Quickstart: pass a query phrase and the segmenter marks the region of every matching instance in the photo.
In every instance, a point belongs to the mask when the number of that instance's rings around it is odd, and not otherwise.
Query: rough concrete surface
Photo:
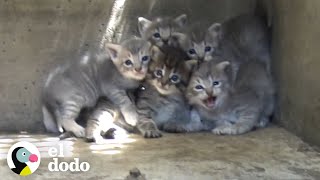
[[[144,139],[137,135],[131,135],[121,140],[106,140],[105,144],[98,145],[85,143],[81,140],[73,141],[65,141],[59,142],[54,138],[49,138],[45,135],[37,135],[33,136],[23,135],[10,135],[0,136],[0,159],[0,171],[1,177],[7,180],[17,179],[18,175],[14,174],[8,167],[6,162],[3,158],[6,154],[10,145],[19,140],[27,140],[35,144],[40,150],[42,157],[41,163],[39,169],[33,174],[22,179],[44,180],[42,179],[90,179],[94,180],[103,179],[114,179],[118,180],[123,179],[129,174],[129,170],[136,167],[144,174],[148,180],[199,180],[226,179],[249,180],[263,179],[286,180],[315,180],[320,179],[320,153],[314,150],[298,138],[281,128],[274,127],[270,127],[239,136],[218,136],[208,133],[184,134],[165,134],[163,138],[157,139]],[[80,162],[86,161],[90,163],[91,167],[88,172],[75,173],[69,172],[49,172],[47,167],[52,158],[49,158],[45,148],[49,146],[55,146],[59,143],[64,143],[64,154],[69,157],[63,158],[59,158],[59,161],[67,161],[71,162],[72,158],[76,157],[80,158]]]

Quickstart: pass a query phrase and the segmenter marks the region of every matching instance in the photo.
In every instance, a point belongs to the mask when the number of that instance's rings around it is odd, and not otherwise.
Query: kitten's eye
[[[155,76],[159,78],[163,76],[162,70],[158,69],[160,70],[157,70],[154,72]]]
[[[218,81],[214,81],[213,84],[213,86],[217,87],[221,85],[222,84]]]
[[[199,90],[203,90],[205,88],[201,85],[198,85],[194,87],[196,88],[194,89]]]
[[[156,32],[158,33],[154,33],[153,36],[156,38],[160,38],[160,33]]]
[[[127,67],[128,65],[128,67],[133,65],[132,61],[131,60],[127,60],[124,62]]]
[[[206,46],[205,48],[205,52],[209,52],[213,49],[209,46]]]
[[[149,56],[143,56],[142,59],[142,61],[148,61],[149,60]]]
[[[179,80],[179,76],[177,75],[172,75],[170,79],[173,83],[177,83]]]
[[[23,151],[22,156],[26,156],[26,153],[24,152]]]
[[[196,53],[195,49],[191,49],[187,52],[192,55],[196,54]]]

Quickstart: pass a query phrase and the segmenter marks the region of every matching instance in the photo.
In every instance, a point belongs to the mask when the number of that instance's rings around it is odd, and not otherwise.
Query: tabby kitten
[[[137,121],[138,115],[134,104],[127,95],[127,90],[137,88],[140,81],[144,79],[146,75],[151,54],[151,44],[143,39],[133,38],[123,42],[121,45],[113,44],[106,44],[106,52],[85,56],[81,59],[76,59],[65,65],[60,66],[50,74],[45,84],[42,98],[43,102],[42,111],[43,109],[44,122],[46,129],[50,132],[62,132],[64,131],[73,133],[77,137],[85,137],[85,131],[83,127],[78,124],[75,120],[79,115],[82,109],[88,107],[94,107],[100,97],[105,97],[118,107],[123,115],[126,122],[134,126]],[[86,136],[91,137],[90,133]]]
[[[233,135],[245,133],[256,127],[263,127],[268,123],[269,119],[273,112],[274,98],[274,87],[270,77],[267,72],[265,66],[262,62],[255,60],[251,60],[242,64],[240,67],[235,83],[233,84],[228,73],[227,69],[230,68],[230,62],[221,60],[219,61],[211,61],[203,63],[193,74],[187,89],[186,95],[191,105],[193,105],[200,115],[203,122],[207,124],[213,123],[211,127],[213,134],[220,134]]]
[[[172,18],[167,17],[163,18],[157,18],[152,21],[147,19],[143,17],[139,17],[138,20],[138,28],[140,33],[143,38],[148,40],[149,41],[154,45],[158,46],[160,48],[171,47],[173,46],[171,36],[174,32],[177,32],[187,24],[187,17],[184,13],[174,19]]]
[[[221,56],[229,60],[233,67],[234,75],[238,71],[240,64],[249,59],[256,59],[266,64],[269,73],[270,71],[270,36],[268,30],[267,23],[260,17],[253,15],[241,15],[230,19],[222,23],[214,23],[208,28],[205,27],[205,23],[197,23],[184,32],[175,32],[172,36],[182,50],[183,50],[188,54],[189,58],[198,60],[201,62],[210,60],[215,56]]]
[[[185,61],[181,60],[181,54],[173,50],[170,52],[166,52],[162,53],[158,50],[158,56],[154,58],[150,65],[149,70],[143,90],[140,90],[137,95],[137,103],[136,101],[139,116],[139,120],[137,124],[137,127],[144,137],[149,138],[154,138],[161,137],[161,133],[158,129],[170,132],[189,132],[202,130],[202,125],[200,121],[200,117],[192,116],[196,118],[191,118],[190,106],[188,104],[184,96],[183,92],[185,89],[189,80],[193,61]]]

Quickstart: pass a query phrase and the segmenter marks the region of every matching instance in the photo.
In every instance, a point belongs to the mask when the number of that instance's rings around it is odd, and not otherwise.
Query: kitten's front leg
[[[76,137],[80,137],[80,138],[85,136],[85,129],[77,123],[76,122],[75,120],[78,116],[80,112],[81,109],[82,108],[77,106],[73,103],[69,103],[71,104],[66,104],[60,108],[63,110],[58,114],[57,115],[57,120],[59,125],[60,123],[62,127],[66,132],[70,132],[73,133]]]
[[[156,125],[152,120],[153,119],[147,118],[143,118],[138,121],[137,127],[141,134],[146,138],[158,138],[162,136],[161,132],[158,129]]]
[[[136,111],[136,107],[135,106],[130,99],[127,94],[126,91],[122,90],[113,90],[115,91],[111,92],[107,95],[110,100],[119,107],[122,114],[126,122],[131,125],[134,126],[137,124],[138,119],[138,115]]]
[[[121,107],[120,106],[120,110],[122,114],[123,115],[126,122],[132,126],[136,126],[136,125],[138,121],[138,114],[137,114],[135,106],[131,103],[131,104]]]
[[[152,119],[151,112],[152,114],[149,104],[146,102],[141,100],[137,102],[137,111],[139,115],[139,120],[137,124],[137,128],[140,132],[145,138],[158,138],[162,136],[162,135],[158,128],[156,124]]]

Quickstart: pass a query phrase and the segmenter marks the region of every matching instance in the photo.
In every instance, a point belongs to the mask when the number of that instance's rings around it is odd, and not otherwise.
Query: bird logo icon
[[[10,167],[12,171],[21,176],[27,176],[33,173],[39,167],[40,163],[40,155],[39,151],[36,146],[28,142],[19,142],[15,144],[9,149],[9,151],[7,157],[8,166]]]

